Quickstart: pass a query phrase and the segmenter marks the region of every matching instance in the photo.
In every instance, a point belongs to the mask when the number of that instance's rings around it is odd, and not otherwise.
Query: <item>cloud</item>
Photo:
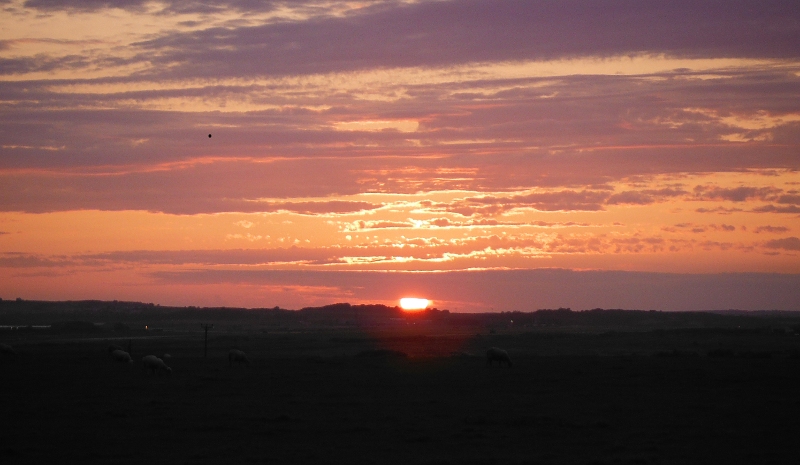
[[[562,235],[558,234],[544,246],[543,250],[550,253],[567,254],[619,254],[654,253],[666,251],[669,242],[662,237],[609,237],[605,235]],[[673,247],[673,251],[678,250]]]
[[[107,253],[79,255],[72,258],[79,263],[130,263],[156,265],[258,265],[282,263],[300,263],[315,264],[329,263],[335,261],[337,252],[332,249],[291,247],[289,248],[256,249],[200,250],[181,250],[161,251],[147,250],[107,252]]]
[[[767,205],[753,208],[752,212],[761,213],[777,213],[792,214],[796,214],[800,213],[800,207],[792,205],[783,207],[784,206],[776,206],[769,204],[771,205]]]
[[[727,215],[737,212],[744,211],[740,208],[724,208],[726,207],[721,207],[710,208],[712,209],[706,208],[697,208],[695,211],[698,213],[716,213],[720,214]]]
[[[402,227],[410,230],[392,241],[367,236],[359,238],[351,237],[351,242],[326,246],[200,250],[123,250],[107,252],[66,255],[53,255],[10,253],[0,255],[0,266],[20,268],[81,267],[85,270],[101,267],[199,266],[204,267],[237,266],[287,266],[311,269],[335,265],[346,268],[354,266],[382,263],[395,265],[412,262],[424,269],[459,269],[480,266],[500,266],[519,265],[525,260],[561,255],[644,254],[689,251],[696,247],[705,250],[725,250],[746,247],[742,244],[680,239],[655,235],[612,233],[598,233],[587,230],[564,232],[559,228],[517,230],[497,232],[470,229],[470,234],[465,236],[441,237],[422,235],[426,228],[413,228],[412,222],[395,225],[379,225],[357,222],[341,229],[342,233],[378,231],[382,228]],[[244,240],[248,236],[238,235]]]
[[[768,241],[764,245],[765,247],[773,249],[780,249],[792,251],[800,251],[800,238],[794,237],[789,237],[787,238],[777,239]]]
[[[719,80],[688,83],[678,78],[695,74],[680,70],[661,80],[646,80],[639,76],[563,76],[535,79],[503,76],[489,65],[476,75],[456,70],[444,83],[427,81],[430,75],[407,75],[386,71],[360,86],[360,76],[315,76],[230,83],[196,81],[158,82],[145,81],[142,75],[93,81],[7,82],[0,89],[0,100],[13,102],[14,111],[0,114],[4,143],[0,170],[15,170],[0,185],[1,207],[26,211],[91,208],[106,209],[142,209],[171,212],[254,211],[245,200],[307,196],[324,197],[358,192],[412,192],[455,189],[479,192],[516,191],[537,187],[578,189],[582,186],[598,187],[627,177],[647,174],[737,171],[760,168],[800,169],[794,146],[718,144],[719,129],[701,115],[681,111],[688,101],[706,107],[746,106],[749,112],[762,108],[787,112],[793,80],[785,71],[753,69]],[[626,190],[595,204],[575,205],[582,210],[610,204],[646,205],[677,197],[681,188]],[[396,131],[336,131],[335,122],[368,119],[421,121],[414,136]],[[717,201],[748,193],[704,185],[700,199]],[[775,191],[775,205],[794,205],[796,194]],[[366,91],[395,96],[391,101],[372,101],[359,94]],[[257,111],[236,110],[238,101],[270,108]],[[161,110],[143,108],[161,101],[174,102]],[[204,102],[201,111],[181,106],[187,102]],[[758,95],[732,103],[730,94]],[[493,79],[479,79],[492,71],[501,75]],[[108,175],[105,181],[95,174],[103,169]],[[561,208],[545,200],[542,208]],[[542,94],[558,93],[554,98],[541,99]],[[169,163],[182,163],[164,173]],[[665,98],[649,99],[655,92]],[[213,156],[211,165],[200,165]]]
[[[151,58],[162,75],[193,76],[209,73],[240,76],[306,74],[396,66],[443,66],[467,62],[542,60],[580,56],[603,57],[644,53],[697,57],[797,57],[800,32],[795,24],[799,14],[789,0],[763,1],[745,0],[732,7],[721,1],[695,1],[617,0],[608,1],[548,0],[511,0],[500,2],[485,0],[425,1],[367,8],[340,17],[317,17],[301,22],[281,22],[242,28],[213,28],[197,31],[171,33],[135,44]]]
[[[277,212],[281,211],[295,213],[303,215],[326,215],[354,213],[377,209],[382,205],[365,202],[335,200],[325,201],[304,201],[283,202],[267,200],[263,201],[255,200],[258,205],[258,210],[262,212]]]
[[[345,224],[343,230],[346,231],[366,231],[382,229],[406,228],[410,228],[414,227],[414,223],[410,221],[398,221],[376,220],[358,220],[348,224]]]
[[[775,226],[768,225],[764,226],[760,226],[755,228],[754,232],[758,234],[763,232],[770,233],[780,234],[781,233],[789,232],[790,230],[789,228],[781,226]]]
[[[75,1],[53,0],[25,0],[24,7],[47,11],[61,10],[78,11],[94,11],[104,9],[117,8],[124,9],[143,10],[149,0],[79,0]]]
[[[73,264],[72,258],[67,256],[44,256],[40,255],[15,252],[2,252],[0,255],[0,267],[19,268],[46,267],[63,267]]]
[[[664,189],[652,190],[630,191],[626,191],[610,196],[606,202],[611,205],[621,204],[648,205],[659,201],[663,201],[675,197],[682,196],[689,193],[681,189],[671,188],[662,188]]]
[[[777,203],[786,204],[790,204],[800,206],[800,195],[796,194],[786,194],[784,195],[780,195],[776,200]]]
[[[531,208],[542,211],[597,211],[603,209],[603,204],[609,196],[608,192],[588,191],[561,190],[563,191],[522,194],[505,197],[491,196],[470,197],[457,200],[448,205],[438,205],[445,210],[465,216],[477,215],[486,216],[498,215],[513,209],[524,208]]]
[[[48,72],[57,70],[72,69],[82,69],[86,68],[94,62],[87,57],[75,55],[55,57],[44,55],[39,55],[30,57],[0,58],[0,75],[11,75],[24,74],[38,72]]]
[[[704,200],[720,200],[738,202],[742,202],[753,199],[766,200],[773,198],[783,190],[772,187],[747,187],[745,186],[733,188],[723,188],[715,186],[696,186],[693,191],[697,197]]]
[[[694,233],[704,233],[708,231],[713,231],[732,232],[736,231],[736,227],[732,225],[724,224],[717,225],[717,224],[700,225],[692,223],[680,223],[670,227],[661,227],[663,231],[675,233],[675,232],[682,231]]]
[[[789,1],[744,1],[734,9],[719,1],[691,2],[685,0],[666,3],[653,0],[537,1],[510,0],[500,3],[488,0],[400,2],[378,2],[363,8],[337,5],[333,2],[163,2],[164,9],[149,11],[153,4],[137,0],[121,2],[97,1],[30,0],[25,6],[43,11],[98,12],[108,8],[120,8],[140,15],[133,18],[194,14],[193,20],[175,19],[193,27],[189,31],[176,25],[162,34],[151,34],[127,48],[135,55],[114,58],[116,66],[148,66],[148,71],[138,75],[155,79],[299,75],[399,67],[449,67],[457,64],[470,63],[560,60],[564,58],[630,56],[638,54],[686,57],[724,57],[785,58],[798,56],[797,44],[800,32],[794,23],[798,14]],[[58,66],[96,68],[94,53],[82,57],[40,56],[5,62],[0,68],[7,73],[46,71]],[[251,15],[277,12],[278,7],[287,10],[287,15],[254,19]],[[232,15],[240,21],[209,21],[213,15]],[[205,21],[210,27],[199,29]]]
[[[38,171],[0,173],[0,210],[13,211],[46,212],[81,209],[158,211],[177,214],[187,214],[223,212],[270,212],[287,211],[307,215],[341,214],[376,209],[379,205],[361,201],[328,200],[323,197],[334,193],[343,195],[358,193],[357,175],[336,165],[348,164],[347,160],[305,160],[262,163],[257,161],[219,160],[214,162],[171,168],[147,170],[130,173],[109,173]],[[319,200],[289,201],[271,200],[282,197],[323,198]]]
[[[163,0],[156,5],[162,7],[154,14],[181,14],[198,13],[207,15],[224,13],[234,11],[250,13],[260,13],[273,11],[282,7],[291,6],[294,10],[325,11],[323,8],[327,2],[316,0],[294,0],[290,2],[265,0],[261,1],[242,0]],[[136,12],[144,12],[156,6],[149,0],[31,0],[25,0],[25,8],[31,8],[46,12],[62,11],[79,12],[95,12],[108,9],[121,9]]]

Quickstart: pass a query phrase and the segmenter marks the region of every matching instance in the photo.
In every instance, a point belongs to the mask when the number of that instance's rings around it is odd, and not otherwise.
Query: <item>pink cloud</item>
[[[706,200],[723,200],[737,202],[742,202],[753,199],[766,200],[773,198],[783,190],[772,187],[750,187],[722,188],[714,186],[697,186],[693,189],[695,194],[699,199]]]
[[[768,225],[764,226],[760,226],[755,228],[754,233],[760,233],[764,232],[769,233],[776,233],[776,234],[788,232],[791,230],[787,227],[779,226],[775,226]]]
[[[753,208],[752,212],[761,213],[777,213],[796,214],[800,213],[800,206],[796,206],[792,205],[783,207],[775,206],[772,204],[754,208]]]
[[[764,246],[768,248],[775,249],[780,249],[792,251],[800,251],[800,238],[794,237],[788,237],[786,238],[771,240],[765,243]]]
[[[669,188],[662,188],[664,189],[633,191],[627,191],[612,195],[608,198],[607,203],[612,205],[615,204],[625,204],[646,205],[661,201],[664,201],[670,198],[686,195],[688,192],[681,189]]]

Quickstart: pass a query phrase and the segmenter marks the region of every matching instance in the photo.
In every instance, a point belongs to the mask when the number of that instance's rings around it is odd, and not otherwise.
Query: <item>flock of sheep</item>
[[[142,358],[142,365],[143,369],[153,374],[172,374],[172,369],[166,365],[163,359],[159,358],[154,355],[148,355]],[[496,347],[490,347],[486,353],[487,365],[493,365],[496,361],[500,367],[505,363],[508,367],[512,367],[513,363],[507,351]],[[114,361],[129,364],[134,364],[131,356],[121,347],[113,344],[108,347],[108,351]],[[235,364],[243,364],[249,366],[250,362],[245,352],[237,349],[231,349],[228,354],[229,367],[231,367]],[[170,354],[165,354],[163,358],[167,359],[171,358]]]
[[[142,370],[154,374],[172,374],[172,369],[168,366],[167,366],[163,359],[153,355],[148,355],[142,358]],[[119,346],[114,344],[110,344],[107,349],[113,361],[125,364],[133,364],[134,362],[129,353]],[[170,355],[165,353],[164,358],[169,359]]]
[[[154,375],[168,374],[172,374],[172,368],[166,365],[165,359],[170,360],[171,354],[164,354],[162,358],[152,355],[147,355],[142,358],[142,370]],[[113,361],[124,364],[133,364],[134,362],[130,354],[121,347],[115,344],[110,344],[107,349],[110,356]],[[250,362],[247,356],[243,351],[236,349],[231,349],[228,354],[229,366],[236,364],[243,364],[249,366]]]
[[[152,355],[147,355],[142,358],[142,370],[154,375],[171,374],[173,370],[163,361],[171,358],[170,354],[164,354],[162,358]],[[504,363],[509,367],[514,365],[507,351],[496,347],[490,347],[486,353],[487,365],[493,365],[496,361],[501,367]],[[107,350],[112,360],[118,363],[132,365],[134,362],[129,352],[124,350],[120,345],[112,344],[108,346]],[[250,362],[245,352],[237,349],[231,349],[228,354],[229,368],[236,364],[243,364],[249,366]],[[0,343],[0,354],[12,356],[16,356],[15,350],[9,345]]]

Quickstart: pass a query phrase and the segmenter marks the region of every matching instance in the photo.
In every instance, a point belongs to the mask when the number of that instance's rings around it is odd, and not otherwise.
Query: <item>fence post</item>
[[[205,334],[204,351],[204,359],[207,358],[207,340],[208,330],[214,327],[214,325],[212,324],[202,324],[201,322],[200,326],[204,329]]]

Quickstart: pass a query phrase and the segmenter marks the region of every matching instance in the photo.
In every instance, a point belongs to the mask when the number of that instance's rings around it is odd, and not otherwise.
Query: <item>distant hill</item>
[[[36,301],[18,299],[14,300],[0,300],[0,326],[50,325],[63,331],[89,328],[81,323],[89,322],[104,330],[122,332],[147,328],[196,328],[199,323],[212,323],[236,329],[281,328],[327,328],[420,325],[438,326],[444,329],[486,331],[617,331],[672,329],[706,329],[710,328],[749,329],[757,328],[780,331],[800,331],[800,313],[768,311],[751,312],[747,311],[672,312],[612,309],[598,309],[575,311],[567,308],[538,310],[530,312],[468,313],[454,313],[447,310],[431,309],[415,312],[406,312],[399,308],[376,304],[361,304],[337,303],[320,307],[310,307],[294,310],[278,308],[182,307],[161,306],[153,303],[90,300],[82,301]]]

